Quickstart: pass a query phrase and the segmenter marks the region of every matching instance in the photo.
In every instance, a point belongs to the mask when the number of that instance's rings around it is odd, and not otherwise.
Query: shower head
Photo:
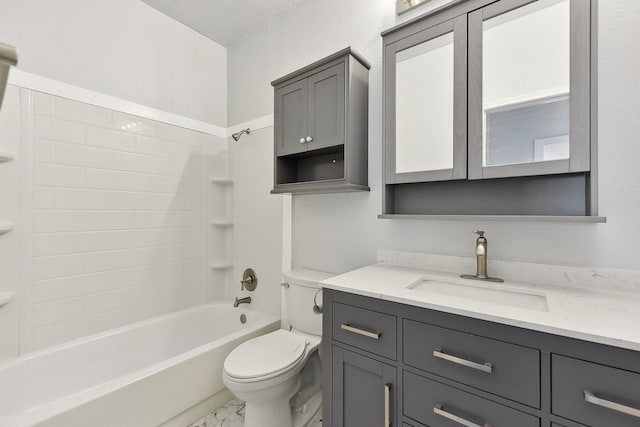
[[[232,134],[232,137],[236,142],[237,140],[238,142],[242,135],[246,133],[248,136],[251,132],[251,130],[250,128],[246,128],[236,133]]]

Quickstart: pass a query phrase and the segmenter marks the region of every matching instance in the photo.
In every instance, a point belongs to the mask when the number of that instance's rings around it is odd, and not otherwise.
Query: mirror
[[[396,111],[395,141],[396,173],[403,173],[449,169],[453,168],[454,148],[454,36],[452,31],[396,53],[395,107]]]
[[[483,166],[493,166],[570,159],[570,0],[540,0],[484,21],[483,26],[482,68],[483,106]]]

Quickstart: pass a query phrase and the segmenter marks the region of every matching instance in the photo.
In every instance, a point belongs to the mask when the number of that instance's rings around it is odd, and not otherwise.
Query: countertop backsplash
[[[488,267],[490,275],[523,282],[575,288],[586,290],[613,292],[640,293],[640,271],[605,268],[589,266],[568,266],[497,260],[489,258]],[[377,263],[448,272],[474,274],[476,270],[476,257],[465,257],[417,253],[396,251],[380,248],[377,252]]]

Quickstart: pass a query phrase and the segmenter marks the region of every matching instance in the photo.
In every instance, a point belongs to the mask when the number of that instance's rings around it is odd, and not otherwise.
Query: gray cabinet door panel
[[[453,19],[428,28],[385,47],[384,117],[385,123],[385,182],[394,184],[462,179],[466,178],[467,174],[467,42],[467,19],[465,14]],[[397,108],[396,93],[396,64],[398,52],[412,48],[450,32],[454,33],[454,59],[453,128],[453,139],[452,143],[453,157],[453,167],[449,169],[429,170],[410,172],[396,172],[396,152],[398,141],[396,141]],[[420,124],[425,127],[424,134],[429,137],[428,118],[424,119],[428,122]],[[427,137],[423,143],[427,144],[430,142]],[[430,77],[425,75],[425,79]]]
[[[591,167],[590,162],[591,138],[590,129],[590,117],[591,113],[590,98],[591,69],[590,65],[591,51],[590,41],[591,33],[591,6],[589,1],[571,1],[570,12],[571,27],[570,44],[570,159],[485,166],[483,162],[483,148],[487,143],[483,135],[484,112],[483,97],[483,46],[484,40],[483,21],[530,4],[531,0],[502,0],[469,13],[468,33],[469,41],[469,154],[469,179],[483,179],[554,174],[589,171]]]
[[[313,139],[307,144],[309,150],[313,150],[323,148],[345,144],[345,63],[343,62],[313,75],[308,78],[308,135]]]
[[[334,302],[333,305],[333,318],[332,331],[334,340],[341,342],[390,359],[395,360],[397,347],[396,330],[397,321],[395,316],[384,314],[352,306]]]
[[[552,355],[552,412],[557,415],[566,418],[594,427],[623,427],[640,426],[640,416],[627,415],[614,409],[605,407],[609,402],[636,409],[636,414],[640,415],[640,374],[563,356]],[[607,402],[599,402],[605,406],[600,406],[586,401],[585,391],[591,392],[596,397]]]
[[[307,142],[301,143],[299,139],[307,137],[307,80],[303,79],[281,88],[278,88],[275,92],[275,116],[279,122],[275,125],[276,133],[275,137],[276,155],[280,156],[298,153],[307,151]]]
[[[404,319],[403,332],[404,363],[415,367],[530,406],[540,408],[540,354],[537,350],[470,334]],[[461,360],[451,361],[441,357],[452,356],[479,364],[491,363],[491,373],[473,367],[465,366]],[[433,351],[439,351],[436,356]]]
[[[333,347],[333,410],[331,427],[385,427],[385,386],[389,387],[390,392],[389,397],[390,419],[393,425],[397,425],[394,418],[397,413],[395,399],[396,393],[396,368],[337,347]]]
[[[481,426],[487,423],[494,427],[540,427],[540,422],[539,418],[496,403],[405,371],[403,375],[403,411],[404,415],[431,427],[449,427],[461,424],[451,421],[447,414]],[[437,407],[439,413],[435,413]]]

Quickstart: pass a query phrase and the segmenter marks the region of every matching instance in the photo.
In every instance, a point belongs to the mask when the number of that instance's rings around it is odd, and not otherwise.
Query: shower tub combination
[[[223,360],[237,345],[252,337],[279,329],[279,318],[245,308],[234,308],[229,304],[210,304],[155,318],[34,353],[0,364],[0,427],[87,427],[144,427],[148,426],[183,427],[231,398],[222,381]]]

